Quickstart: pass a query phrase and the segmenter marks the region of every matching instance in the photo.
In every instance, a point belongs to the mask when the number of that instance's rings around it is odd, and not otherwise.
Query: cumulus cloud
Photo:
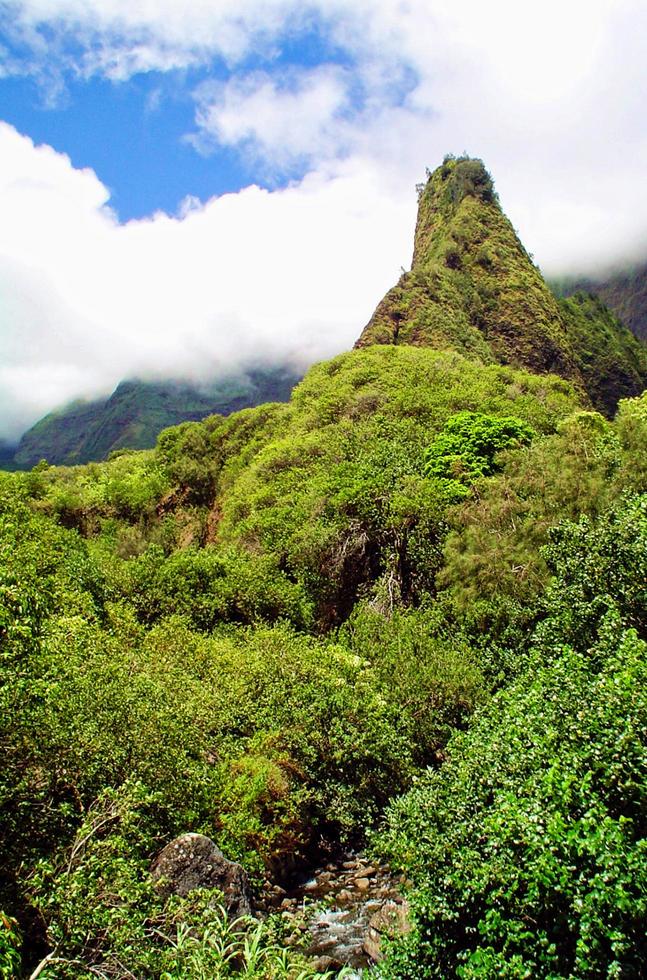
[[[208,377],[252,363],[290,361],[305,365],[349,347],[378,299],[397,277],[401,256],[409,254],[415,207],[412,192],[398,196],[386,191],[377,168],[370,172],[350,161],[333,175],[312,174],[293,186],[272,193],[255,186],[204,203],[187,201],[179,218],[160,213],[145,220],[119,224],[109,207],[108,192],[93,172],[76,170],[65,156],[33,143],[4,123],[0,127],[0,404],[1,436],[14,437],[51,407],[72,398],[110,390],[122,377],[134,376]]]
[[[186,136],[203,154],[218,146],[234,147],[254,162],[257,174],[300,178],[271,193],[254,186],[208,202],[185,200],[174,217],[161,214],[128,225],[117,222],[100,175],[76,171],[66,158],[34,145],[7,127],[0,129],[0,290],[3,313],[0,385],[5,431],[14,433],[57,401],[109,387],[130,373],[210,370],[252,356],[315,359],[350,346],[378,299],[409,261],[415,208],[413,185],[448,152],[481,155],[495,178],[502,203],[535,259],[549,275],[593,271],[647,252],[647,121],[645,115],[647,8],[641,0],[546,0],[539,6],[504,0],[263,0],[163,0],[0,0],[13,50],[4,60],[4,74],[32,72],[56,97],[66,77],[102,76],[122,81],[139,72],[218,66],[217,76],[195,90],[195,130]],[[290,68],[279,56],[286,41],[314,27],[323,41],[323,64]]]
[[[342,110],[348,106],[349,100],[344,70],[336,66],[324,65],[311,70],[282,73],[281,78],[274,78],[266,72],[254,72],[241,78],[235,77],[224,83],[210,81],[202,84],[195,93],[197,105],[196,115],[197,133],[190,138],[197,148],[207,153],[214,144],[248,147],[254,154],[280,168],[289,168],[294,161],[316,161],[331,155],[339,156],[342,146]]]

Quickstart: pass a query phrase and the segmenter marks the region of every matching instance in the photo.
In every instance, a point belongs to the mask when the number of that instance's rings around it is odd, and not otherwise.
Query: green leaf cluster
[[[647,726],[645,615],[645,549],[647,542],[647,499],[643,496],[624,499],[595,525],[587,519],[561,525],[553,534],[545,555],[554,575],[535,634],[533,653],[524,671],[479,713],[470,731],[452,738],[447,749],[449,760],[440,771],[425,775],[414,789],[393,805],[382,847],[414,880],[415,931],[395,949],[381,977],[608,977],[641,976],[645,966],[643,936],[647,919],[645,829]]]

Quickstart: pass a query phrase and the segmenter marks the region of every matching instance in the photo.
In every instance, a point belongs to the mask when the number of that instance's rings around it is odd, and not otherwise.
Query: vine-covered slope
[[[488,363],[499,362],[541,373],[554,372],[581,385],[597,408],[612,413],[619,398],[639,394],[647,378],[647,361],[644,350],[600,305],[559,304],[524,248],[499,203],[491,178],[480,159],[449,158],[429,176],[425,185],[421,187],[412,268],[382,300],[357,342],[358,347],[381,343],[452,348]]]

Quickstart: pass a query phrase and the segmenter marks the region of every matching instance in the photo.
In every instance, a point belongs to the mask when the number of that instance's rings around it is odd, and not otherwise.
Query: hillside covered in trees
[[[565,277],[551,284],[556,295],[569,297],[578,293],[592,294],[600,300],[641,340],[647,339],[647,263],[643,261],[624,268],[613,270],[608,273],[589,276]]]
[[[311,368],[290,399],[166,428],[151,449],[74,467],[38,465],[27,473],[0,473],[0,720],[4,760],[0,783],[3,859],[0,881],[0,975],[6,977],[299,978],[339,973],[340,964],[313,964],[305,937],[280,910],[235,924],[208,888],[175,895],[155,882],[150,869],[167,844],[185,833],[205,834],[248,873],[254,909],[268,889],[356,847],[403,877],[409,930],[386,941],[366,976],[386,978],[635,978],[647,976],[646,684],[647,426],[644,349],[598,301],[555,300],[500,209],[491,179],[479,160],[447,158],[422,187],[412,270],[386,295],[353,350]]]
[[[122,381],[108,398],[86,401],[78,401],[50,413],[40,420],[23,435],[17,447],[0,457],[6,468],[29,469],[44,459],[54,465],[72,465],[105,459],[113,452],[123,449],[147,449],[153,447],[161,429],[187,421],[196,421],[215,413],[227,415],[234,411],[266,402],[287,400],[292,388],[300,378],[294,368],[275,367],[248,371],[200,384],[188,381]]]

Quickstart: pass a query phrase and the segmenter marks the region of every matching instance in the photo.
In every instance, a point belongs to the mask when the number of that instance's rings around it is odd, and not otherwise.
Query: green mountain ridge
[[[153,447],[161,429],[187,421],[196,421],[210,414],[227,414],[268,401],[286,401],[301,375],[287,367],[249,370],[245,373],[223,377],[209,383],[200,385],[186,381],[153,381],[133,380],[121,382],[108,398],[94,401],[78,401],[48,414],[23,435],[18,446],[7,459],[12,468],[29,469],[44,458],[52,465],[71,465],[104,459],[112,452],[123,449],[144,449]]]
[[[647,341],[647,261],[623,269],[615,270],[608,273],[590,276],[569,276],[551,281],[551,287],[558,296],[570,296],[578,292],[590,293],[596,296],[609,307],[623,324],[636,336],[643,341]]]
[[[413,272],[385,298],[356,348],[312,367],[286,400],[164,428],[151,449],[114,454],[104,461],[0,475],[0,978],[155,980],[313,980],[345,977],[355,900],[363,912],[386,864],[402,883],[404,905],[379,908],[379,922],[399,922],[377,965],[358,949],[365,980],[567,980],[647,977],[647,779],[647,396],[616,398],[641,380],[638,345],[599,301],[587,295],[553,299],[499,208],[481,161],[447,160],[422,191]],[[232,922],[207,870],[185,866],[195,891],[152,878],[157,858],[187,833],[205,835],[248,874],[258,919]],[[316,906],[309,885],[291,893],[294,881],[325,883],[341,869],[345,890]],[[336,920],[315,945],[309,916],[324,911]],[[360,880],[348,855],[364,848],[373,867]],[[118,417],[136,425],[125,390]],[[456,221],[467,237],[457,247]]]
[[[405,273],[379,304],[355,345],[359,348],[378,343],[406,344],[455,349],[488,363],[507,364],[540,373],[556,373],[580,385],[587,392],[595,407],[612,414],[619,399],[640,393],[647,379],[647,355],[642,345],[599,304],[574,300],[559,303],[527,253],[509,220],[502,211],[490,176],[480,159],[447,157],[419,190],[419,206],[411,271]]]

